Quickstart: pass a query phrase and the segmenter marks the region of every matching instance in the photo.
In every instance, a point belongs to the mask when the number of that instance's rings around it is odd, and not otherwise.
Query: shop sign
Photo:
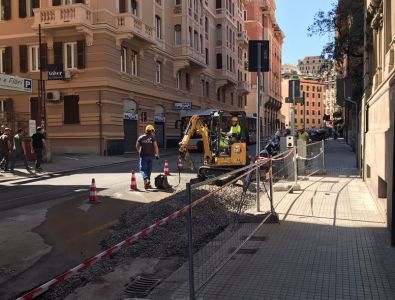
[[[174,110],[191,110],[192,108],[192,102],[175,102],[173,105]]]
[[[157,115],[155,116],[154,117],[154,121],[157,122],[165,122],[165,117],[162,115]]]
[[[49,64],[47,65],[48,71],[48,80],[62,80],[64,79],[64,75],[63,64]]]
[[[4,89],[17,91],[24,92],[32,93],[32,79],[25,78],[3,74],[0,73],[0,89]]]
[[[124,114],[123,119],[126,120],[133,120],[137,121],[138,119],[138,114],[130,112],[124,112]]]

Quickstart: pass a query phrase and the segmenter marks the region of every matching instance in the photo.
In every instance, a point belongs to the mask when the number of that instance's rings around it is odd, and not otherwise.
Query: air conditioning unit
[[[60,91],[53,90],[51,91],[47,91],[46,94],[46,99],[49,101],[60,101],[61,99],[61,95]]]
[[[64,79],[66,80],[71,79],[71,75],[70,70],[65,70],[64,73]]]

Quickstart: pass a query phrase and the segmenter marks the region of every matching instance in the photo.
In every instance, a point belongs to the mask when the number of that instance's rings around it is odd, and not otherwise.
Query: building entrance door
[[[135,152],[136,150],[135,146],[136,144],[138,131],[137,133],[137,120],[130,120],[124,119],[124,146],[125,152]]]

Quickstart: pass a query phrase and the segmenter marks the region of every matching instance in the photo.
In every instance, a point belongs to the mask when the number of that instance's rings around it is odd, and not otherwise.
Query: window
[[[138,74],[138,52],[132,50],[131,53],[131,74],[135,76],[139,75]]]
[[[319,109],[318,111],[318,115],[321,115],[321,111]]]
[[[5,50],[4,48],[0,48],[0,73],[5,73]]]
[[[21,18],[32,17],[34,16],[33,9],[41,7],[40,6],[40,0],[20,0],[19,3],[19,17]],[[4,0],[0,0],[0,5],[3,1]]]
[[[304,120],[302,119],[300,119],[300,123],[303,124],[304,124]]]
[[[205,95],[205,82],[202,78],[200,82],[201,82],[201,96],[204,97]]]
[[[309,115],[309,110],[306,110],[306,115]]]
[[[306,120],[306,124],[309,124],[309,121],[311,120],[307,119]]]
[[[10,20],[11,16],[11,0],[0,0],[0,20]]]
[[[161,19],[160,17],[156,15],[155,18],[155,22],[156,36],[158,39],[162,39],[161,24]]]
[[[137,16],[138,15],[137,2],[136,0],[131,0],[131,12],[132,14]]]
[[[203,37],[204,36],[200,35],[200,49],[201,53],[204,53],[203,42]]]
[[[209,97],[210,96],[210,92],[209,94],[210,89],[209,85],[209,81],[206,81],[205,83],[206,95],[204,96]]]
[[[312,90],[314,93],[315,90],[315,86],[312,86]]]
[[[197,31],[194,31],[194,45],[196,50],[199,50],[199,46],[198,35]]]
[[[121,58],[120,56],[121,62],[121,72],[122,72],[126,73],[127,71],[127,49],[126,47],[122,47],[121,50]]]
[[[312,111],[312,115],[315,115],[315,111],[313,109]]]
[[[303,110],[300,110],[300,114],[303,114]]]
[[[205,61],[208,66],[209,63],[209,51],[207,47],[205,50]]]
[[[300,85],[300,90],[303,91],[303,85]]]
[[[313,108],[315,106],[315,102],[313,100],[312,104]]]
[[[318,101],[318,107],[322,106],[321,105],[320,101],[319,103]]]
[[[309,97],[309,93],[307,91],[306,95],[307,99]]]
[[[160,62],[156,62],[156,66],[155,79],[156,83],[161,83],[161,79],[162,63]]]
[[[181,80],[181,75],[180,70],[178,73],[177,71],[176,78],[176,87],[177,89],[181,89],[181,83],[180,78]]]
[[[181,25],[178,24],[174,26],[175,34],[175,45],[180,45],[182,42],[182,38]]]
[[[230,95],[231,101],[231,105],[234,105],[234,95],[232,92]]]
[[[36,46],[30,46],[29,49],[29,66],[30,72],[35,72],[39,71],[39,45],[34,45]]]
[[[307,86],[307,90],[308,92],[310,87],[308,86]]]
[[[312,119],[312,124],[315,124],[315,119]]]
[[[319,118],[318,120],[318,124],[321,124],[321,120]]]
[[[181,0],[175,0],[175,5],[181,5]]]
[[[189,27],[189,41],[190,47],[193,47],[193,36],[192,29],[193,28]]]
[[[322,94],[318,93],[318,98],[322,98],[319,96]]]
[[[208,33],[209,22],[207,17],[205,17],[205,33]]]
[[[216,0],[216,9],[218,9],[222,8],[222,0]]]
[[[217,53],[216,58],[216,68],[218,69],[222,69],[222,55],[221,53]]]
[[[79,96],[64,96],[64,124],[78,124],[80,120],[79,111]]]
[[[315,98],[315,93],[312,93],[312,98]]]
[[[69,43],[65,43],[64,46],[64,55],[65,53],[64,62],[65,68],[66,70],[71,69],[76,69],[77,67],[76,61],[77,51],[77,43],[75,42],[71,42]]]
[[[186,73],[185,76],[186,89],[189,91],[190,91],[190,74],[188,73]]]
[[[221,24],[217,24],[219,25],[216,25],[216,45],[218,46],[222,44],[222,28]]]

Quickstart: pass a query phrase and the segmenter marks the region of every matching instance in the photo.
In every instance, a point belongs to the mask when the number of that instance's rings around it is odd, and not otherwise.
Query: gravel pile
[[[39,299],[62,299],[71,293],[78,287],[85,285],[93,280],[114,270],[116,266],[130,262],[136,257],[159,258],[179,256],[186,259],[187,253],[186,217],[181,217],[168,224],[155,230],[147,236],[142,238],[130,246],[123,248],[118,252],[110,257],[102,260],[85,270],[65,281],[38,298]],[[234,216],[238,210],[238,203],[243,189],[239,186],[230,186],[211,197],[193,209],[193,235],[196,252],[235,220]],[[123,213],[119,219],[119,223],[113,226],[112,231],[107,238],[100,243],[104,250],[122,241],[157,221],[165,217],[188,204],[186,192],[184,191],[172,195],[160,201],[142,205]],[[218,187],[206,186],[193,191],[193,200],[200,198]],[[254,194],[247,192],[245,205],[254,200]]]

